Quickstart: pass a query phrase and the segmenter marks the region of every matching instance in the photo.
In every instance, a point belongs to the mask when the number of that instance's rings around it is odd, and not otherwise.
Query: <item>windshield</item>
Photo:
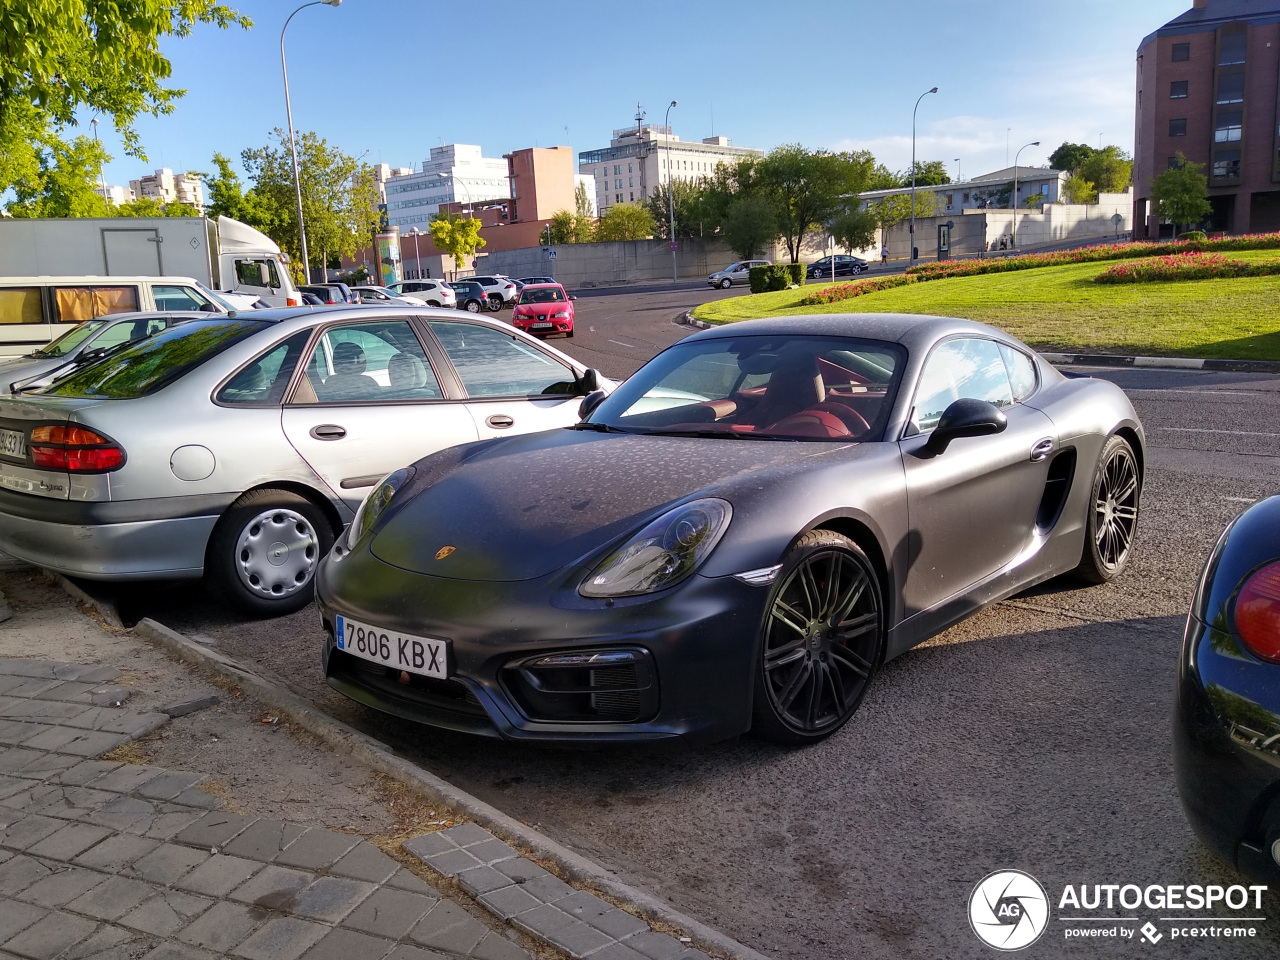
[[[588,418],[595,428],[637,433],[753,439],[873,441],[882,438],[897,387],[905,351],[897,344],[851,338],[789,335],[718,338],[676,345],[649,362],[605,400]]]
[[[205,295],[217,305],[221,307],[224,312],[234,312],[237,308],[219,295],[198,281],[195,281],[196,287]]]
[[[107,320],[95,320],[80,323],[43,348],[33,351],[33,356],[55,358],[62,357],[67,355],[108,322]]]
[[[564,292],[559,288],[526,288],[521,294],[519,302],[523,304],[534,303],[565,302],[566,298]]]
[[[270,326],[260,321],[218,318],[209,320],[195,320],[174,327],[116,351],[100,362],[73,371],[38,392],[55,396],[90,398],[129,399],[144,396],[166,386],[241,340]]]

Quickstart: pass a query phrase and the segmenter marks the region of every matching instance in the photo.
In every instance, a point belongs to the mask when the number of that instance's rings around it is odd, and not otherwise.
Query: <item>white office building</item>
[[[451,144],[430,149],[429,159],[424,161],[420,171],[390,177],[384,182],[388,226],[397,226],[405,233],[415,227],[425,230],[442,204],[456,202],[477,204],[489,200],[506,199],[511,196],[507,161],[503,158],[483,158],[479,145]]]
[[[595,198],[598,211],[602,216],[612,204],[625,202],[644,203],[661,184],[666,184],[668,179],[693,181],[712,177],[718,164],[722,162],[731,164],[746,156],[764,156],[760,149],[731,146],[727,137],[713,135],[698,142],[683,141],[671,133],[671,128],[643,123],[643,112],[638,111],[636,126],[614,130],[609,148],[580,152],[579,157],[579,173],[595,176]]]
[[[968,210],[988,209],[1012,206],[1012,186],[1017,176],[1017,207],[1021,209],[1030,200],[1035,198],[1034,206],[1060,202],[1062,198],[1062,184],[1070,172],[1039,167],[1022,166],[1005,168],[958,182],[938,185],[916,185],[917,199],[924,191],[934,194],[934,210],[938,215],[958,213]],[[890,196],[910,194],[910,185],[903,187],[865,192],[860,195],[864,205]],[[1008,194],[1002,195],[1007,188]]]
[[[191,173],[176,174],[169,168],[156,169],[155,174],[130,181],[131,199],[146,197],[157,200],[162,203],[179,202],[193,207],[202,212],[205,208],[203,186],[199,176]]]

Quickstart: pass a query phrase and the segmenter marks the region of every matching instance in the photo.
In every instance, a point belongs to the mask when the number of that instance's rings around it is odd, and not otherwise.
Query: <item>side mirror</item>
[[[212,303],[205,302],[198,308],[200,312],[215,313],[221,312],[219,307]]]
[[[580,395],[586,396],[601,389],[600,376],[599,371],[594,368],[587,368],[578,379],[577,385],[577,389]]]
[[[1001,432],[1007,427],[1007,419],[1004,413],[991,403],[975,399],[958,399],[947,407],[924,448],[932,455],[942,454],[952,440],[962,437],[984,436]]]
[[[580,420],[584,420],[606,399],[607,395],[605,391],[597,389],[587,394],[581,402],[578,410]]]
[[[576,295],[570,294],[569,293],[568,298],[571,301],[576,301],[577,299]]]

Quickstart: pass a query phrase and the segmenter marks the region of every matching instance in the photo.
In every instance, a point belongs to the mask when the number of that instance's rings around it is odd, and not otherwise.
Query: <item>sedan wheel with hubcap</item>
[[[732,282],[728,277],[720,279],[719,286],[723,289],[728,289],[732,286]]]
[[[767,611],[756,677],[754,730],[769,739],[798,745],[819,741],[843,726],[856,711],[883,657],[884,622],[878,578],[863,552],[849,539],[831,531],[819,530],[805,534],[788,553]]]

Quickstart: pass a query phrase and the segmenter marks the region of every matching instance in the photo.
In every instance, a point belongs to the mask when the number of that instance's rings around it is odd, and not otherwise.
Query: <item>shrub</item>
[[[793,284],[791,266],[799,266],[802,284],[804,265],[774,264],[749,268],[749,276],[752,293],[773,292],[787,289]]]
[[[789,285],[794,284],[798,286],[803,286],[806,281],[806,275],[807,265],[803,263],[793,263],[785,265],[789,275]]]
[[[1164,282],[1274,275],[1280,274],[1280,261],[1251,262],[1232,259],[1218,253],[1191,252],[1133,260],[1112,265],[1094,278],[1096,283],[1111,284],[1154,282]]]
[[[800,306],[811,306],[837,302],[876,292],[922,281],[924,278],[907,275],[894,275],[878,278],[844,283],[825,287],[798,300]]]
[[[1178,235],[1177,239],[1184,241],[1207,241],[1207,233],[1201,230],[1189,230]]]
[[[752,293],[761,293],[766,292],[770,289],[768,285],[769,279],[770,268],[764,265],[750,267],[749,272],[749,284]]]

